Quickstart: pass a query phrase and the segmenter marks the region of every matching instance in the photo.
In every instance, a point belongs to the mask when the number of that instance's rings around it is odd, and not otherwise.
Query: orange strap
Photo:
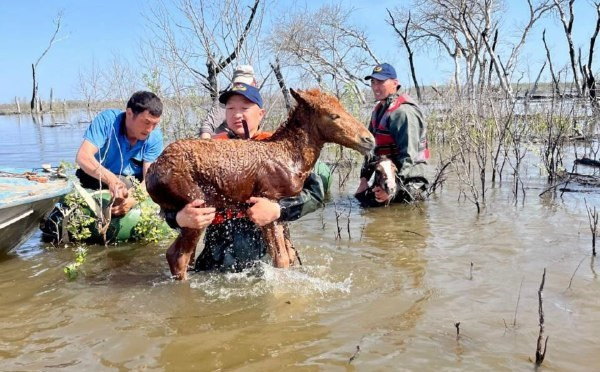
[[[257,132],[252,138],[252,140],[263,140],[268,138],[272,136],[272,132]],[[217,140],[228,140],[230,139],[227,132],[223,132],[223,133],[216,134],[212,136],[212,139]]]

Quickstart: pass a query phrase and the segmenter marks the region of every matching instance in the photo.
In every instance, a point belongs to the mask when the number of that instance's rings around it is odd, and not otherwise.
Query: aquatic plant
[[[140,217],[138,222],[134,228],[134,234],[136,238],[147,243],[156,243],[167,238],[172,238],[176,235],[173,230],[165,228],[163,219],[160,216],[160,207],[149,200],[149,195],[142,183],[141,183],[136,179],[132,179],[133,186],[131,191],[139,206],[140,210]]]
[[[173,236],[172,230],[168,228],[166,224],[161,217],[159,207],[150,200],[148,194],[142,184],[137,179],[130,179],[133,186],[130,189],[130,193],[136,199],[137,205],[133,208],[139,210],[139,218],[134,214],[132,218],[138,218],[138,220],[133,228],[132,239],[147,242],[156,242]],[[70,239],[77,241],[85,241],[94,237],[98,228],[97,226],[98,218],[95,214],[89,207],[85,199],[77,192],[73,192],[65,197],[63,201],[64,207],[63,215],[65,216],[63,223],[69,234]],[[105,201],[109,194],[105,192],[92,195],[93,199],[104,198]],[[106,227],[113,230],[116,228],[118,233],[119,227],[112,224]],[[134,209],[133,213],[138,213]]]
[[[90,227],[97,219],[87,213],[86,207],[87,205],[83,198],[77,193],[70,193],[64,197],[64,202],[68,209],[66,216],[67,229],[72,238],[77,241],[82,241],[90,238],[92,234]]]
[[[64,267],[63,271],[67,277],[68,280],[75,280],[79,273],[78,269],[85,261],[87,254],[87,249],[83,246],[79,245],[75,250],[75,261],[72,263]]]

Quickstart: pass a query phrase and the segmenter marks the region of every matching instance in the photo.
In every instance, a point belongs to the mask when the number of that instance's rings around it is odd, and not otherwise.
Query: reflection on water
[[[57,166],[62,160],[73,163],[75,158],[75,152],[81,143],[84,132],[88,124],[89,114],[85,112],[74,112],[65,114],[44,115],[34,120],[34,117],[26,115],[0,116],[0,166],[31,168],[40,167],[42,163],[50,163]]]
[[[523,204],[512,205],[510,186],[490,189],[487,209],[477,217],[474,206],[458,198],[458,187],[452,182],[425,204],[363,211],[348,197],[356,184],[338,192],[336,179],[327,207],[292,224],[292,235],[305,266],[283,271],[264,266],[253,271],[233,274],[193,273],[187,283],[171,282],[164,254],[169,241],[154,245],[92,246],[76,281],[66,281],[62,268],[73,260],[72,248],[56,248],[39,243],[39,233],[0,262],[0,355],[3,370],[142,370],[281,370],[283,366],[306,370],[531,370],[538,330],[537,292],[544,267],[547,271],[544,299],[546,334],[550,336],[544,367],[553,370],[595,370],[600,360],[597,332],[600,328],[597,263],[590,259],[591,241],[583,196],[565,193],[562,200],[529,192]],[[0,117],[1,165],[36,167],[40,163],[73,158],[86,124],[50,128],[37,126],[24,118]],[[533,170],[527,185],[540,189],[545,186]],[[574,270],[583,259],[570,288],[566,290]],[[347,363],[359,345],[361,352],[351,364]],[[586,194],[588,204],[598,203],[594,195]],[[455,322],[460,322],[460,336],[457,340]]]

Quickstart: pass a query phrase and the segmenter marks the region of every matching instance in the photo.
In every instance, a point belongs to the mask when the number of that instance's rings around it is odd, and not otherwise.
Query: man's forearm
[[[293,221],[323,206],[323,202],[325,194],[321,177],[312,172],[304,183],[303,189],[299,195],[282,199],[278,203],[280,207],[280,221]]]
[[[112,184],[119,181],[119,178],[113,173],[109,170],[103,166],[93,157],[91,159],[87,157],[77,158],[77,163],[84,172],[93,177],[110,186]]]

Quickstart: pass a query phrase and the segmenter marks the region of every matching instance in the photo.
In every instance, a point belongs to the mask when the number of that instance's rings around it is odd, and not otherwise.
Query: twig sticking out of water
[[[567,290],[571,289],[572,282],[577,271],[583,262],[587,257],[583,257],[577,266],[570,279],[569,285],[567,289]]]
[[[347,219],[347,227],[348,239],[351,240],[352,240],[351,234],[350,221],[351,214],[352,210],[352,203],[350,202],[349,204],[350,206],[348,210]]]
[[[521,281],[520,287],[519,289],[518,296],[515,309],[513,322],[512,324],[512,328],[516,328],[517,320],[518,306],[519,306],[522,289],[522,287],[524,280],[524,276]],[[505,320],[503,319],[505,327],[506,328],[508,329],[509,327]]]
[[[592,235],[592,250],[593,256],[596,256],[595,243],[596,245],[596,238],[598,223],[599,215],[597,211],[595,205],[592,210],[592,208],[588,207],[586,198],[584,199],[586,207],[588,218],[590,228]]]
[[[535,365],[540,366],[544,360],[547,349],[548,336],[545,340],[543,351],[542,350],[542,341],[544,337],[544,318],[543,305],[542,294],[545,281],[546,269],[544,268],[542,280],[538,292],[538,302],[539,324],[539,334],[537,342],[536,354],[536,358]]]
[[[356,359],[359,355],[361,350],[359,345],[356,346],[356,351],[354,353],[350,358],[348,363],[352,363],[352,361]]]
[[[516,327],[517,321],[517,316],[518,308],[520,301],[521,294],[523,282],[524,282],[524,276],[521,281],[516,305],[515,310],[513,322],[513,328]]]
[[[457,156],[458,155],[454,155],[448,160],[444,162],[444,160],[440,159],[440,165],[434,180],[429,187],[426,192],[426,197],[428,197],[432,194],[439,188],[441,188],[446,180],[446,169],[450,166]]]
[[[456,329],[456,338],[458,342],[460,335],[460,322],[456,322],[454,325]]]
[[[363,241],[362,240],[366,226],[366,220],[363,220],[363,225],[361,226],[361,230],[360,237],[359,241]]]
[[[338,211],[337,205],[335,201],[333,202],[334,206],[334,210],[336,222],[337,231],[335,237],[336,241],[337,240],[341,239],[341,231],[340,222],[339,220],[342,213],[341,211]]]
[[[471,280],[472,282],[473,278],[473,262],[471,262],[470,265],[470,271],[469,280]]]

